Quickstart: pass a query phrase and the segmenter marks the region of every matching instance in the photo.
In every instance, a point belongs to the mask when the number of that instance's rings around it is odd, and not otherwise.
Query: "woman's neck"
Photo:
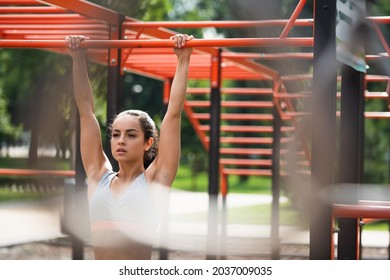
[[[132,181],[145,171],[145,170],[142,164],[142,166],[131,165],[131,166],[124,165],[120,165],[119,168],[119,172],[118,170],[117,177],[123,182],[130,182]]]

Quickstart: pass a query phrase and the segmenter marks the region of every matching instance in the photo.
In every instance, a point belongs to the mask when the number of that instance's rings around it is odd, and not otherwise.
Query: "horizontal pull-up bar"
[[[21,169],[14,169],[0,168],[0,175],[5,176],[48,176],[69,177],[74,177],[75,175],[75,171],[73,170],[41,170]]]
[[[223,39],[194,39],[187,42],[187,47],[266,47],[289,46],[302,46],[311,47],[313,44],[313,38],[289,38],[285,39],[271,38],[225,38]],[[174,48],[174,40],[164,39],[166,40],[88,40],[81,42],[80,47],[89,48]],[[0,48],[63,48],[68,47],[68,44],[63,40],[0,40]]]
[[[290,21],[286,19],[282,19],[280,20],[263,20],[251,21],[247,20],[241,21],[237,20],[225,21],[165,21],[143,22],[132,22],[128,21],[123,23],[124,27],[135,28],[157,28],[161,27],[170,28],[203,28],[207,27],[224,28],[246,28],[251,27],[274,26],[284,26]],[[294,22],[294,26],[313,26],[313,19],[299,19]]]
[[[237,20],[197,21],[152,21],[148,22],[138,21],[134,22],[130,21],[123,22],[123,26],[130,28],[158,28],[162,27],[167,28],[204,28],[208,27],[223,28],[241,28],[256,27],[279,26],[284,26],[289,23],[289,19],[276,19],[274,20]],[[313,18],[309,18],[305,19],[299,19],[295,20],[293,25],[296,26],[312,27],[314,22]],[[367,17],[367,19],[379,23],[390,23],[390,16],[382,16],[380,17]]]
[[[0,13],[3,14],[7,13],[18,14],[25,14],[39,13],[37,14],[46,13],[63,13],[68,12],[64,9],[58,8],[57,7],[37,6],[30,7],[22,6],[17,7],[13,6],[8,6],[4,7],[0,7]]]

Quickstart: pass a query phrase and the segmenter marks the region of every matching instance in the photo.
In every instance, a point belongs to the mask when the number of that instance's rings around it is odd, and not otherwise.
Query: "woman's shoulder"
[[[88,178],[88,185],[93,187],[93,188],[98,186],[106,184],[110,182],[114,176],[118,173],[111,170],[105,170],[100,173],[101,174],[96,174],[96,176],[92,176]]]
[[[96,189],[106,186],[109,186],[111,181],[113,178],[117,173],[111,170],[106,170],[94,180],[91,180],[91,178],[88,178],[88,197],[91,198],[95,192]]]
[[[103,172],[98,181],[98,184],[103,184],[107,182],[110,182],[111,181],[113,177],[117,175],[117,172],[115,172],[111,170],[105,170],[107,171]]]

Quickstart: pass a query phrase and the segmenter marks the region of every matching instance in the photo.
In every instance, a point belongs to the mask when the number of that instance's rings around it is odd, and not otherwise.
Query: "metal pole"
[[[278,110],[276,106],[274,106],[273,111],[273,117],[274,115],[273,124],[273,141],[272,164],[272,200],[271,223],[271,259],[280,259],[280,248],[279,219],[279,214],[280,182],[280,154],[281,132],[281,119]]]
[[[132,22],[128,21],[124,23],[124,26],[130,28],[162,28],[160,27],[169,28],[205,28],[209,27],[222,28],[241,28],[256,27],[279,26],[285,26],[288,24],[296,26],[309,26],[309,27],[313,25],[313,19],[299,19],[295,20],[291,23],[286,19],[277,19],[275,20],[230,20],[208,21],[162,21],[144,22],[140,21]],[[302,7],[298,8],[301,9]]]
[[[335,176],[336,142],[336,104],[337,82],[337,72],[335,42],[336,0],[318,0],[315,2],[314,33],[314,62],[313,85],[312,112],[312,165],[310,235],[310,259],[331,259],[332,209],[332,204],[331,197]]]
[[[364,88],[363,84],[364,78],[364,74],[355,70],[345,64],[341,71],[342,78],[341,91],[340,141],[339,168],[339,199],[338,203],[349,204],[357,204],[358,200],[358,184],[362,182],[363,168],[364,128]],[[338,235],[338,259],[358,259],[359,255],[359,248],[355,245],[359,243],[359,223],[358,219],[339,218],[339,225],[340,231]]]
[[[211,94],[210,117],[210,131],[209,154],[209,168],[208,185],[209,203],[208,222],[207,259],[217,259],[218,229],[218,204],[219,182],[219,161],[220,153],[219,155],[220,141],[220,125],[221,103],[221,49],[219,49],[218,56],[212,58]]]
[[[309,37],[304,37],[302,38],[287,38],[283,39],[273,38],[235,38],[213,39],[194,39],[186,43],[186,47],[265,47],[288,46],[295,47],[313,47],[313,39]],[[167,39],[151,39],[149,40],[89,40],[81,42],[80,47],[83,48],[158,48],[174,48],[174,41]],[[63,40],[0,40],[0,48],[67,48],[67,43]]]
[[[169,243],[169,209],[168,205],[166,205],[167,209],[164,209],[164,212],[163,219],[161,222],[162,226],[161,227],[161,233],[162,247],[160,244],[159,254],[160,252],[160,260],[168,260],[169,258],[169,251],[168,247]],[[167,111],[168,106],[171,87],[173,81],[172,79],[168,79],[164,81],[163,96],[163,101],[161,114],[162,120],[165,115]]]
[[[221,178],[222,182],[221,183],[222,207],[221,205],[221,230],[220,251],[220,255],[222,256],[219,258],[223,260],[226,259],[227,253],[227,222],[228,224],[227,217],[227,204],[228,184],[228,175],[222,173]]]
[[[107,112],[106,110],[107,122],[108,124],[112,122],[114,118],[121,110],[123,106],[124,101],[123,88],[123,84],[122,79],[120,74],[121,66],[121,49],[108,49],[108,70],[107,93]],[[105,152],[110,161],[112,165],[114,170],[118,170],[118,163],[114,159],[112,155],[110,141],[110,135],[106,134],[106,139]],[[121,26],[122,22],[120,21],[117,26],[110,26],[110,37],[115,39],[120,38],[121,34]],[[124,20],[124,17],[121,17],[122,21]]]
[[[88,227],[87,210],[84,205],[87,205],[86,192],[86,175],[83,166],[81,158],[80,143],[80,118],[77,112],[76,142],[75,163],[75,169],[76,173],[75,178],[75,185],[74,192],[72,198],[74,201],[72,204],[72,212],[73,216],[71,217],[74,228],[73,229],[73,235],[71,232],[72,248],[72,260],[82,260],[84,251],[84,243],[82,237],[83,229],[86,229]]]

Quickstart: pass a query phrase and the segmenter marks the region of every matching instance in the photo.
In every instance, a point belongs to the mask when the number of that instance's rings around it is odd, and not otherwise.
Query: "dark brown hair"
[[[109,127],[109,134],[111,137],[112,129],[112,125],[115,120],[120,116],[125,115],[129,115],[134,117],[138,119],[140,123],[141,128],[144,133],[144,138],[145,142],[149,140],[150,136],[155,140],[149,150],[144,153],[144,168],[146,169],[153,161],[157,157],[158,151],[158,132],[155,123],[152,119],[146,112],[139,110],[127,110],[120,113],[115,117],[113,121]]]

